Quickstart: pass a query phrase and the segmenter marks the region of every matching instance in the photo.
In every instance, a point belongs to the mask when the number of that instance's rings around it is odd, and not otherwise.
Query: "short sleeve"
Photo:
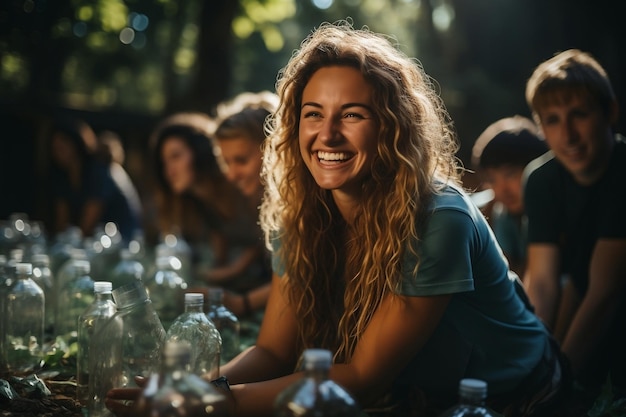
[[[271,238],[272,252],[271,258],[272,260],[272,269],[275,274],[282,277],[285,273],[285,267],[284,260],[280,256],[280,250],[282,243],[280,239],[277,235],[273,233]]]
[[[418,258],[408,250],[404,257],[402,268],[402,276],[399,292],[404,295],[417,296],[427,296],[472,291],[474,287],[472,268],[472,260],[478,247],[479,236],[473,220],[468,213],[455,209],[441,209],[435,211],[429,219],[417,248]],[[414,273],[415,266],[419,260],[418,273]]]

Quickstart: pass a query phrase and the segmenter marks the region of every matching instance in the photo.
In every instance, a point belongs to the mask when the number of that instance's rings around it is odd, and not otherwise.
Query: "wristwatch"
[[[226,391],[230,391],[230,385],[228,379],[224,376],[220,376],[220,377],[210,381],[214,386],[221,389]]]

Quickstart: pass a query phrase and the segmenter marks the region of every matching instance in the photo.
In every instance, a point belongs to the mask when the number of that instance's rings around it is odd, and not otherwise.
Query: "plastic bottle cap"
[[[95,282],[94,283],[94,292],[97,293],[101,294],[110,293],[112,292],[112,283],[108,281],[97,281]]]
[[[89,261],[85,259],[77,259],[74,264],[76,269],[77,273],[82,274],[89,274],[91,269],[91,266]]]
[[[174,254],[174,250],[171,248],[165,245],[158,245],[156,251],[156,255],[157,259],[163,257],[171,256]]]
[[[49,262],[49,256],[46,254],[33,254],[31,258],[33,264],[48,264]]]
[[[327,369],[331,367],[332,361],[332,354],[329,350],[323,349],[306,349],[303,354],[303,363],[304,369]]]
[[[17,263],[16,266],[16,272],[19,274],[28,274],[28,275],[32,274],[32,264],[30,263]]]
[[[76,248],[72,248],[70,251],[70,255],[72,259],[78,259],[80,260],[87,259],[87,254],[85,250],[84,249]]]
[[[161,270],[166,269],[172,269],[171,256],[161,256],[156,259],[157,268]]]
[[[482,380],[469,378],[465,378],[460,381],[459,386],[459,391],[461,395],[465,394],[469,395],[476,396],[486,397],[487,391],[487,383]]]
[[[203,303],[204,301],[204,297],[203,293],[185,293],[185,303]]]

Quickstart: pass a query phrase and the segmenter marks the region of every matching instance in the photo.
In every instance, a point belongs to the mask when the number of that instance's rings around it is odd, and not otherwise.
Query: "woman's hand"
[[[138,417],[144,415],[137,401],[141,396],[143,389],[147,382],[146,378],[138,376],[134,378],[138,387],[116,388],[109,390],[106,395],[105,402],[106,407],[118,417]]]

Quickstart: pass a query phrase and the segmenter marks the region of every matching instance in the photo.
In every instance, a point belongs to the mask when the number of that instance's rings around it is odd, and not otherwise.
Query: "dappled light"
[[[446,2],[442,2],[434,8],[433,13],[433,21],[434,25],[439,31],[444,32],[449,30],[454,18],[454,9],[451,5]]]
[[[333,0],[311,0],[311,1],[315,7],[316,7],[323,10],[327,9],[332,6],[333,2]]]

